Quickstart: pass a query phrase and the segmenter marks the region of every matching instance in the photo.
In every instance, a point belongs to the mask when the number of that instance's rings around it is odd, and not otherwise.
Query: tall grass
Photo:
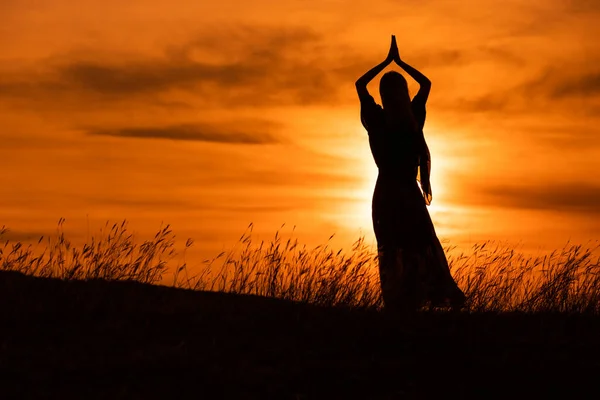
[[[563,248],[541,256],[528,256],[500,243],[487,242],[474,245],[471,252],[448,257],[455,279],[467,296],[467,309],[474,311],[502,311],[600,313],[600,258],[594,255],[599,248],[597,244],[588,246],[568,244]]]
[[[9,231],[3,226],[0,230],[0,241],[4,242],[0,248],[0,270],[9,271],[16,271],[29,275],[74,280],[100,279],[111,280],[130,280],[145,283],[158,283],[168,268],[167,264],[176,254],[174,247],[174,236],[168,225],[160,229],[153,239],[139,244],[135,242],[133,234],[128,232],[126,221],[111,226],[107,223],[97,237],[92,237],[80,248],[74,247],[65,236],[63,229],[64,219],[60,219],[55,237],[40,238],[36,245],[24,245],[19,242],[13,243],[2,238]],[[38,247],[45,240],[46,246],[39,252]]]
[[[207,263],[200,274],[192,278],[179,279],[179,275],[175,275],[175,285],[188,288],[258,295],[331,306],[368,307],[378,307],[381,301],[378,284],[378,270],[373,268],[375,259],[362,238],[356,241],[349,252],[331,249],[329,243],[310,248],[291,239],[283,240],[278,231],[270,242],[253,243],[251,224],[247,231],[241,237],[236,248],[226,254],[222,254]]]
[[[129,280],[153,284],[165,282],[165,276],[172,273],[172,285],[181,288],[259,295],[329,306],[341,306],[379,309],[382,305],[380,293],[376,254],[360,237],[348,251],[332,249],[330,242],[311,248],[291,239],[283,240],[278,231],[270,242],[252,240],[252,224],[232,250],[205,263],[194,275],[186,264],[172,265],[175,255],[175,236],[168,225],[160,229],[152,239],[137,243],[133,234],[128,231],[127,222],[105,226],[98,234],[79,247],[73,246],[63,233],[61,219],[55,237],[42,238],[33,246],[2,239],[8,229],[0,227],[0,270],[17,271],[30,275],[70,280],[81,279]],[[542,256],[529,256],[503,243],[485,242],[475,245],[470,251],[457,254],[453,249],[446,249],[453,276],[467,296],[466,310],[476,312],[486,311],[565,312],[600,314],[600,259],[593,256],[598,247],[567,244],[564,248]],[[194,244],[189,238],[185,245],[186,249]],[[45,247],[39,248],[45,240]]]

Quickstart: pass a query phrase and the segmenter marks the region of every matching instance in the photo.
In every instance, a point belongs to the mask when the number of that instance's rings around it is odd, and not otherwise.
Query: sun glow
[[[346,168],[346,172],[362,178],[357,186],[343,190],[340,194],[348,200],[346,206],[337,213],[339,222],[345,227],[353,229],[359,228],[372,230],[371,207],[373,193],[378,174],[378,169],[372,158],[366,133],[361,125],[353,121],[344,124],[347,131],[352,132],[347,142],[335,150],[350,159]],[[432,170],[431,181],[433,192],[433,200],[428,209],[434,221],[439,220],[446,221],[449,217],[450,207],[446,204],[449,196],[448,189],[450,170],[455,167],[452,158],[448,157],[446,140],[441,137],[436,126],[432,124],[427,130],[427,136],[432,158]]]

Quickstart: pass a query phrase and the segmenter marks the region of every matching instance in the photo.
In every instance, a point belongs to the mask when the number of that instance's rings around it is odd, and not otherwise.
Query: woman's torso
[[[399,124],[395,126],[388,119],[384,110],[378,105],[370,110],[368,129],[370,147],[375,162],[378,167],[380,178],[387,180],[411,183],[416,181],[418,161],[418,136],[416,130],[422,128],[424,118],[418,118],[419,114],[418,105],[411,102],[412,111],[415,116],[415,123],[421,126],[414,126],[410,123]]]

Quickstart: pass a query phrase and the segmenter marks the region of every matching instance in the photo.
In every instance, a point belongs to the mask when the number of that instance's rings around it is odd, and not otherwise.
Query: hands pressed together
[[[392,35],[390,50],[385,60],[369,70],[365,73],[356,81],[356,85],[359,95],[368,95],[367,84],[381,72],[392,62],[394,62],[400,67],[420,85],[419,93],[417,93],[425,103],[427,99],[431,85],[431,83],[427,77],[401,59],[397,45],[395,35]]]
[[[396,40],[395,35],[392,35],[391,45],[390,48],[389,52],[385,61],[390,64],[393,60],[396,64],[400,65],[401,61],[397,44]]]

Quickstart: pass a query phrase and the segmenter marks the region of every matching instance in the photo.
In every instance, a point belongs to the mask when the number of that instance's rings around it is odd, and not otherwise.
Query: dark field
[[[256,296],[185,290],[132,282],[76,281],[29,277],[17,272],[0,272],[0,398],[116,399],[149,398],[276,398],[287,399],[340,398],[379,399],[414,398],[596,398],[600,392],[600,318],[593,315],[562,313],[473,313],[421,312],[411,322],[390,320],[379,311],[325,307]]]

